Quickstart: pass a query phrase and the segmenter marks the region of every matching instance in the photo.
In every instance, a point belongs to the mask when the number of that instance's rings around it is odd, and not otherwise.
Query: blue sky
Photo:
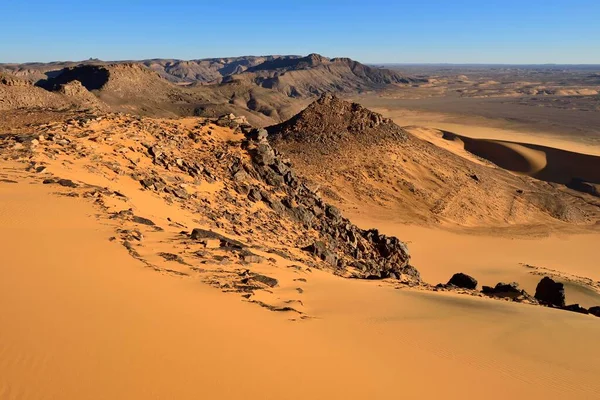
[[[499,0],[433,1],[423,0],[311,1],[260,0],[256,1],[197,1],[33,0],[0,0],[0,62],[18,62],[86,59],[91,57],[106,60],[157,58],[189,59],[243,55],[319,53],[330,57],[345,56],[369,63],[395,62],[400,63],[600,63],[600,0]]]

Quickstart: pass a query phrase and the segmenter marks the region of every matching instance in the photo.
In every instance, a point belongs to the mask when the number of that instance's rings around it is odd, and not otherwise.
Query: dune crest
[[[440,131],[443,140],[460,141],[463,145],[465,150],[477,156],[487,160],[507,170],[524,174],[543,181],[564,184],[571,188],[599,196],[598,186],[600,182],[600,156],[579,153],[540,145],[499,140],[487,139],[475,139],[447,131]]]

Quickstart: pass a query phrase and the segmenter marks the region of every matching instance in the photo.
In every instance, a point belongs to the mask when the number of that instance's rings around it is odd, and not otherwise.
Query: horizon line
[[[319,54],[317,53],[310,53],[305,56],[294,54],[276,54],[254,55],[224,56],[220,56],[197,58],[154,57],[149,58],[129,59],[117,59],[107,60],[91,57],[86,59],[74,60],[31,61],[0,61],[0,65],[13,64],[19,65],[26,64],[44,64],[67,63],[103,62],[108,63],[112,62],[116,63],[125,62],[139,62],[157,60],[190,61],[200,61],[222,59],[233,58],[256,57],[270,57],[274,56],[287,57],[305,57],[311,54]],[[353,59],[363,64],[373,66],[399,65],[406,66],[600,66],[600,62],[596,63],[591,63],[569,62],[564,63],[550,62],[418,62],[397,62],[389,61],[365,62]],[[340,58],[350,58],[340,56],[332,57],[322,56],[329,59]]]

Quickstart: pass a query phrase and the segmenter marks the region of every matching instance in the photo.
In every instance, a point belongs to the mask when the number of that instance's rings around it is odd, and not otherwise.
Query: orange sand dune
[[[464,145],[465,150],[475,155],[488,160],[505,169],[529,175],[538,179],[550,182],[566,184],[575,179],[592,183],[600,183],[600,156],[579,153],[541,145],[500,140],[482,139],[476,139],[446,131],[441,131],[444,139],[461,141]]]
[[[0,183],[0,235],[4,248],[0,278],[0,399],[307,399],[475,398],[485,393],[485,398],[599,399],[600,350],[596,344],[600,333],[599,318],[545,308],[458,295],[395,289],[388,283],[344,279],[318,270],[301,275],[306,279],[302,300],[311,319],[293,322],[283,313],[271,312],[198,282],[157,273],[129,256],[121,245],[108,240],[115,231],[96,219],[97,210],[87,200],[53,195],[56,189],[33,183],[11,172],[8,177],[21,183]]]

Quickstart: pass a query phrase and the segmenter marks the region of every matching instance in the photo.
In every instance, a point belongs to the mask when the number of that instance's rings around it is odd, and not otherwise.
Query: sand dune
[[[362,280],[341,278],[298,249],[297,236],[311,233],[285,217],[277,218],[264,202],[251,202],[237,190],[230,166],[249,157],[240,146],[243,136],[193,118],[176,121],[113,116],[47,125],[34,140],[29,126],[23,143],[6,139],[0,163],[0,239],[4,246],[0,274],[0,399],[307,399],[479,398],[591,399],[600,397],[600,351],[596,344],[600,331],[600,318],[537,306],[449,293],[437,293],[400,284],[398,280]],[[523,262],[557,270],[565,276],[582,275],[596,280],[594,236],[513,243],[511,238],[493,239],[399,225],[398,219],[364,207],[355,222],[409,239],[414,262],[428,282],[444,281],[457,270],[475,274],[483,285],[513,277],[527,288],[538,278],[516,263]],[[191,241],[187,233],[192,227],[213,228],[242,242],[262,260],[252,263],[232,255],[234,250]],[[279,282],[277,286],[245,292],[234,290],[243,269],[266,274]],[[569,300],[593,306],[597,294],[577,285],[567,288]],[[77,187],[41,183],[51,175],[82,183]],[[202,176],[184,170],[192,160],[203,165]],[[169,191],[149,190],[145,181],[152,178],[155,186],[162,182]],[[430,178],[417,162],[409,171]],[[440,138],[458,153],[467,151]],[[142,223],[121,216],[141,216]],[[463,180],[479,186],[469,175]],[[574,254],[586,254],[575,263]]]
[[[475,139],[447,131],[440,131],[443,139],[462,142],[465,150],[479,157],[486,159],[503,168],[511,171],[525,174],[544,181],[565,184],[578,180],[595,184],[600,184],[600,156],[578,153],[561,149],[533,144],[507,141],[503,140]]]
[[[600,397],[598,354],[596,343],[600,328],[597,318],[538,307],[453,295],[394,289],[374,282],[347,280],[317,270],[306,276],[304,303],[316,319],[293,323],[284,316],[238,300],[209,287],[151,271],[129,256],[124,248],[108,241],[113,229],[95,221],[96,210],[86,200],[57,196],[47,187],[29,183],[25,176],[10,170],[9,176],[22,182],[17,184],[0,183],[2,200],[0,234],[9,251],[4,254],[0,283],[0,325],[11,329],[0,329],[0,397],[4,399],[133,399],[202,398],[294,399],[435,398],[464,399],[485,394],[490,399],[514,398],[583,399]]]

